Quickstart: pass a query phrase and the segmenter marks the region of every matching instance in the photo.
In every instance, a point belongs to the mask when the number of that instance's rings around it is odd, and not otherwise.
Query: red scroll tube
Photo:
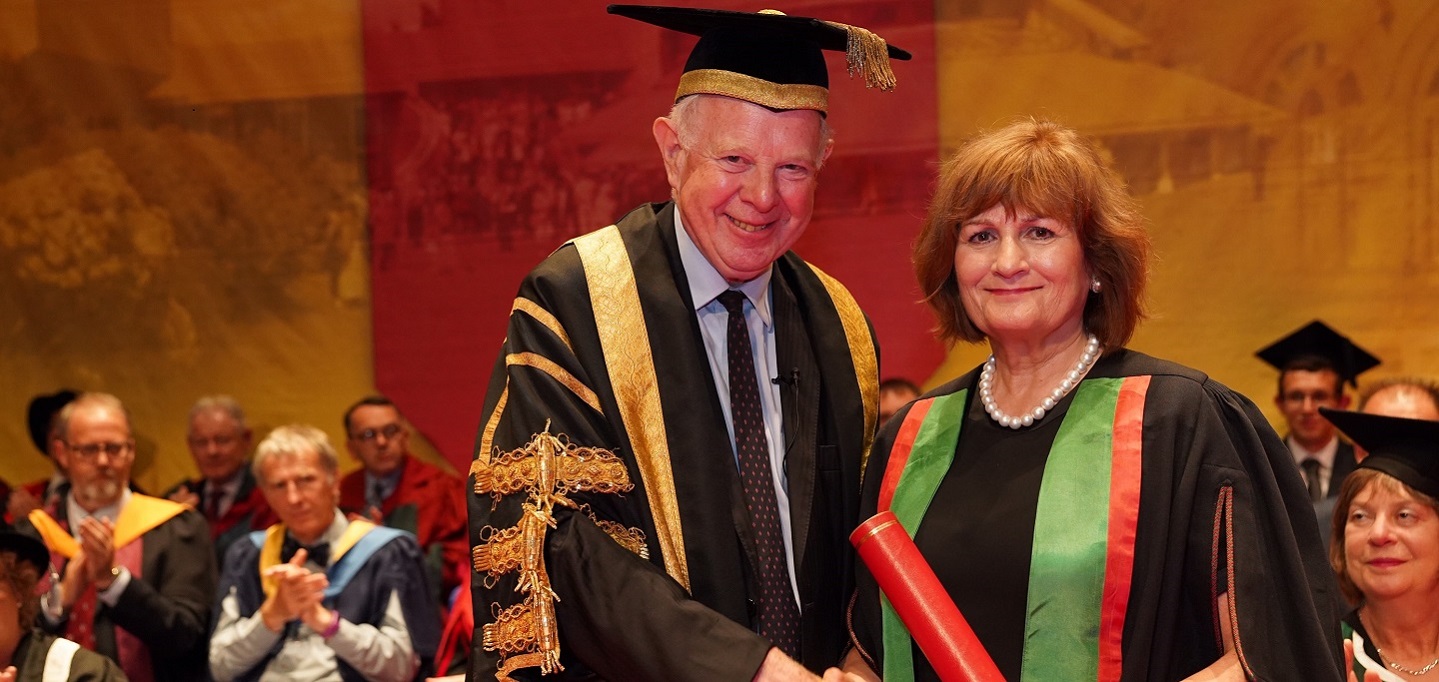
[[[882,511],[861,524],[850,536],[851,542],[912,636],[941,679],[963,682],[1004,682],[1003,677],[908,534],[891,511]]]

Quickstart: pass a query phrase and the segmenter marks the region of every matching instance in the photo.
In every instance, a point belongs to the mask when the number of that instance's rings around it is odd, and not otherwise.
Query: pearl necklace
[[[1030,426],[1044,417],[1071,390],[1080,382],[1100,356],[1100,346],[1098,338],[1090,333],[1085,350],[1077,364],[1066,376],[1059,386],[1036,407],[1017,417],[1008,415],[997,406],[993,394],[993,379],[996,363],[994,355],[990,356],[984,365],[979,379],[980,397],[984,409],[993,420],[1003,426],[1013,429]]]

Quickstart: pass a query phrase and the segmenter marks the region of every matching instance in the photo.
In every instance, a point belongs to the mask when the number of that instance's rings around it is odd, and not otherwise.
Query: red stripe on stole
[[[1135,545],[1141,488],[1143,420],[1146,396],[1151,376],[1128,377],[1121,386],[1115,413],[1113,433],[1108,534],[1108,549],[1100,620],[1098,681],[1119,680],[1122,673],[1122,640],[1127,607],[1133,575]]]
[[[935,398],[926,398],[913,404],[906,416],[898,432],[885,468],[878,500],[877,512],[889,511],[898,484],[913,447],[918,432]]]

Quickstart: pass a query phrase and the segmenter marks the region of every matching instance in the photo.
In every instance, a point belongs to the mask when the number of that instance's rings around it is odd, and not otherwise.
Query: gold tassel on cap
[[[846,58],[848,73],[852,78],[856,72],[863,72],[867,87],[873,88],[877,87],[885,91],[893,90],[897,82],[890,66],[887,42],[881,37],[873,32],[863,28],[836,22],[824,22],[845,31],[847,35]]]

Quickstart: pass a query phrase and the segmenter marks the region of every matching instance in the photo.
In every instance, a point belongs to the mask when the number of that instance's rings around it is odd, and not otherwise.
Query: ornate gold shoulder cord
[[[518,570],[517,591],[525,595],[521,602],[502,610],[497,602],[491,609],[494,622],[483,625],[483,645],[486,650],[499,652],[500,664],[495,677],[501,682],[511,681],[509,674],[520,668],[539,667],[543,675],[562,671],[554,603],[560,600],[552,589],[544,563],[544,545],[548,529],[557,526],[553,513],[556,506],[569,507],[588,514],[600,528],[626,548],[648,559],[644,535],[640,530],[596,518],[590,510],[567,497],[569,492],[623,493],[633,489],[623,462],[607,449],[572,445],[563,434],[550,435],[548,421],[543,433],[536,434],[526,446],[490,457],[488,463],[477,457],[473,466],[476,494],[490,494],[497,502],[505,496],[523,491],[528,493],[520,520],[511,528],[499,529],[487,526],[482,532],[483,544],[474,547],[472,557],[475,570],[486,575],[487,586],[493,586],[498,578]]]

